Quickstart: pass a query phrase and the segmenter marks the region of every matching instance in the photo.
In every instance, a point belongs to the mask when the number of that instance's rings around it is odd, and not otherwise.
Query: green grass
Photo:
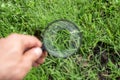
[[[77,53],[66,59],[59,58],[55,58],[51,56],[48,56],[45,63],[39,67],[37,68],[33,68],[28,74],[25,78],[25,80],[98,80],[98,75],[99,71],[104,73],[106,71],[106,67],[110,69],[111,73],[105,76],[110,80],[110,79],[114,80],[119,77],[120,77],[120,68],[117,67],[117,65],[112,63],[110,59],[108,63],[107,63],[105,67],[99,68],[99,66],[101,66],[100,62],[98,58],[94,57],[94,60],[90,60],[88,59],[89,55],[92,55],[93,53],[91,48],[93,48],[99,40],[102,41],[106,42],[112,45],[113,45],[114,48],[116,52],[120,49],[120,0],[1,0],[0,3],[0,37],[4,37],[10,34],[11,33],[17,33],[33,35],[34,34],[36,29],[41,29],[39,30],[44,31],[46,25],[54,20],[59,19],[67,19],[75,23],[79,28],[83,34],[82,44],[81,47]],[[120,54],[118,57],[119,61],[118,64],[120,64]]]
[[[56,35],[56,41],[54,42],[55,46],[59,48],[61,50],[69,49],[68,48],[70,37],[70,32],[67,30],[59,30],[57,34]]]

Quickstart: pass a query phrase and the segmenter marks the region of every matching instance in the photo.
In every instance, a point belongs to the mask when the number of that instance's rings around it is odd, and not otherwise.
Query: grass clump
[[[63,50],[69,49],[69,46],[70,42],[69,44],[70,40],[70,35],[71,35],[69,31],[67,30],[59,30],[56,35],[56,41],[54,43],[56,48],[57,47],[60,51]]]

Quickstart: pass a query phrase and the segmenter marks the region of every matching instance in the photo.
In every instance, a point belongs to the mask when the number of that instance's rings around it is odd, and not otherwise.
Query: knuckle
[[[9,36],[11,37],[15,37],[19,35],[17,33],[13,33]]]
[[[8,36],[7,40],[11,41],[12,43],[13,41],[12,45],[14,46],[18,45],[19,46],[21,42],[21,40],[19,36],[19,34],[14,33],[12,34],[9,36]]]

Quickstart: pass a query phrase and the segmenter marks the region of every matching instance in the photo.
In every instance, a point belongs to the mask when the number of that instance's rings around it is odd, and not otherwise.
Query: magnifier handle
[[[43,50],[41,51],[46,51],[46,49],[44,45],[44,43],[41,48]]]

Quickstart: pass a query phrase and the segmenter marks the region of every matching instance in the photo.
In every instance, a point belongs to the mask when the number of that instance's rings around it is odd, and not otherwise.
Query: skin
[[[33,66],[38,66],[38,65],[43,63],[45,60],[45,56],[46,58],[47,54],[46,52],[42,52],[41,48],[39,48],[43,45],[42,44],[36,37],[27,35],[16,34],[12,34],[8,36],[8,37],[0,39],[0,80],[19,80],[23,79],[32,67]]]

